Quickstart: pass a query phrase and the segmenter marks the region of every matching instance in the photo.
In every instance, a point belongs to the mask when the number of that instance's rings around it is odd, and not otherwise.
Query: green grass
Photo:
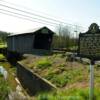
[[[5,100],[7,98],[9,91],[10,93],[10,88],[7,81],[4,80],[2,75],[0,75],[0,100]]]
[[[9,85],[14,92],[16,89],[17,84],[15,80],[14,74],[16,73],[16,68],[12,67],[8,62],[0,62],[0,66],[1,64],[8,72],[8,79],[7,80]]]
[[[16,74],[16,67],[12,66],[9,62],[0,62],[0,66],[2,66],[7,70],[8,74],[8,80],[7,78],[8,83],[12,90],[16,90],[17,83],[16,83],[15,79],[14,74]],[[0,60],[5,59],[6,59],[1,53],[0,56]],[[1,100],[1,99],[0,98],[0,100]]]
[[[5,57],[2,55],[4,54],[0,54],[0,59],[4,59]]]
[[[85,89],[79,88],[81,89],[77,88],[79,89],[75,88],[74,89],[62,90],[56,91],[58,92],[46,93],[40,93],[40,94],[36,96],[36,100],[89,100],[89,88],[83,88]],[[100,95],[100,90],[96,89],[94,91],[94,100],[100,100],[100,96],[99,93]]]
[[[79,68],[81,69],[77,68],[73,68],[73,70],[71,69],[62,69],[65,67],[60,67],[62,66],[58,67],[59,68],[55,70],[53,67],[52,67],[48,69],[48,72],[45,76],[46,79],[50,81],[58,87],[62,88],[63,87],[67,85],[68,84],[70,84],[78,82],[83,82],[85,79],[85,82],[89,80],[88,79],[86,76],[87,79],[86,80],[84,74],[87,73],[85,74],[89,73],[85,71],[83,73],[83,69]]]
[[[0,48],[8,47],[7,46],[7,44],[1,43],[0,44]]]
[[[70,84],[72,84],[78,82],[85,82],[83,81],[87,82],[88,80],[88,73],[89,75],[88,67],[83,68],[85,67],[81,65],[77,62],[77,64],[75,61],[75,64],[70,63],[72,62],[66,61],[66,56],[63,54],[54,54],[50,56],[44,56],[40,58],[36,59],[35,58],[35,62],[33,62],[34,60],[34,58],[31,62],[33,63],[29,63],[31,61],[26,60],[26,65],[28,65],[29,69],[30,67],[32,71],[33,70],[38,74],[45,78],[58,87],[62,88],[67,85]]]
[[[64,86],[71,81],[71,77],[73,76],[66,74],[68,73],[57,74],[59,75],[51,73],[49,74],[45,77],[45,78],[49,80],[58,87],[63,87]]]
[[[66,62],[66,55],[58,54],[54,54],[54,55],[43,57],[41,60],[41,58],[35,62],[35,64],[31,63],[35,66],[36,66],[36,70],[35,68],[31,69],[34,70],[40,75],[51,82],[59,88],[60,89],[56,92],[50,93],[40,93],[36,98],[36,100],[89,100],[89,77],[90,71],[89,66],[88,64],[84,64],[79,62],[73,62],[73,63],[68,61],[68,59]],[[95,100],[100,100],[100,89],[99,91],[100,83],[100,65],[95,65],[94,70],[94,76],[95,92]],[[65,91],[62,91],[63,90]]]

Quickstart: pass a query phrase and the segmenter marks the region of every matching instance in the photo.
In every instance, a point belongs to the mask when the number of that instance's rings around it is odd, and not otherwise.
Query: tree
[[[11,34],[12,33],[3,32],[5,31],[0,31],[0,43],[2,43],[3,42],[4,44],[7,40],[7,36]]]
[[[58,34],[54,35],[53,42],[53,48],[69,48],[69,45],[70,41],[69,43],[70,39],[70,27],[61,25],[60,24],[57,28],[57,33]]]

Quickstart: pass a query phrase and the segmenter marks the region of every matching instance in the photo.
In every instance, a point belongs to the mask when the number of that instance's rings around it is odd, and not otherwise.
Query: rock
[[[21,92],[15,91],[17,92],[11,92],[8,96],[8,100],[29,100],[27,96],[26,96]]]
[[[22,90],[22,89],[19,85],[16,87],[16,91],[21,92]]]

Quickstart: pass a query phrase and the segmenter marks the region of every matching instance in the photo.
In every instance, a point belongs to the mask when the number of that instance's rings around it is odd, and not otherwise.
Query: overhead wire
[[[43,16],[40,15],[32,12],[21,10],[13,7],[9,7],[8,5],[8,7],[16,10],[21,11],[25,13],[26,13],[36,16],[49,20],[61,23],[71,26],[75,26],[76,27],[77,26],[82,28],[82,26],[70,24],[65,22],[61,21],[51,18]],[[5,2],[9,4],[13,4],[17,6],[19,6],[13,3],[5,1],[7,0],[2,0],[0,1]],[[5,6],[5,5],[4,4],[4,6]],[[6,5],[6,7],[7,7],[7,6]]]
[[[19,12],[23,12],[24,14],[28,14],[28,15],[21,15],[25,17],[27,17],[27,19],[30,18],[32,19],[33,17],[31,17],[31,16],[36,16],[34,17],[35,20],[39,20],[39,21],[37,21],[38,23],[47,24],[52,26],[55,26],[55,25],[65,25],[66,26],[74,27],[73,29],[74,29],[74,31],[78,31],[76,27],[78,27],[80,30],[83,30],[83,27],[78,25],[69,24],[69,23],[63,22],[52,18],[46,17],[45,16],[41,16],[41,15],[31,12],[30,11],[22,10],[22,9],[20,9],[10,6],[4,4],[0,4],[0,6],[5,7],[5,8],[8,8],[12,10],[16,10],[17,12],[19,11]],[[2,1],[10,4],[14,4],[6,1],[6,0],[1,0]],[[36,17],[38,17],[37,19]],[[31,15],[31,16],[28,16]],[[26,19],[26,18],[23,18]],[[33,20],[32,21],[33,22]],[[57,22],[55,23],[55,22]],[[14,13],[14,12],[13,12]],[[19,14],[19,13],[18,13]],[[36,22],[36,21],[35,21]]]
[[[42,24],[46,24],[51,26],[55,26],[52,24],[51,24],[43,22],[38,21],[31,19],[27,18],[24,16],[19,16],[19,14],[13,13],[9,11],[3,10],[0,9],[1,10],[0,13],[10,16],[16,17],[19,18],[33,22],[36,22]],[[8,14],[8,12],[9,12],[9,13]]]
[[[31,17],[27,15],[19,14],[20,15],[25,16],[31,18],[32,18],[43,21],[53,24],[57,24],[56,25],[58,24],[56,23],[45,20],[37,18]],[[6,7],[11,9],[15,10],[26,13],[26,11],[20,10],[6,5],[0,4],[0,6]],[[9,12],[10,12],[12,11],[6,10]],[[14,13],[16,14],[17,14],[19,13]],[[2,8],[2,10],[3,10],[3,9]],[[13,13],[15,12],[12,12]],[[28,13],[28,12],[27,11],[27,13]]]

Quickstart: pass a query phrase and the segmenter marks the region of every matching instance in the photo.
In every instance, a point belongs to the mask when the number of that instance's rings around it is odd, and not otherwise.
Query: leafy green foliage
[[[6,82],[3,78],[1,74],[0,77],[0,100],[5,100],[7,97],[10,90],[9,86],[7,82],[7,80]]]
[[[57,28],[57,34],[54,35],[53,38],[52,48],[59,48],[59,49],[63,48],[64,50],[64,48],[72,50],[76,50],[77,48],[78,43],[77,45],[78,41],[77,43],[78,39],[77,38],[72,36],[71,33],[72,35],[71,27],[67,26],[59,25]]]
[[[44,69],[45,68],[47,68],[51,66],[53,64],[47,59],[43,59],[39,60],[36,64],[36,67]]]
[[[61,54],[55,54],[48,56],[46,56],[41,59],[37,59],[34,65],[34,66],[37,65],[36,70],[34,67],[33,70],[35,70],[40,75],[48,80],[58,87],[60,89],[56,92],[58,93],[46,94],[48,93],[40,94],[36,100],[89,100],[89,89],[86,87],[89,87],[89,76],[90,70],[89,65],[83,64],[85,63],[80,63],[75,61],[72,63],[68,61],[66,61],[66,56]],[[96,90],[100,88],[100,65],[95,65],[94,70],[94,83],[96,89],[95,90],[95,99],[93,100],[100,100],[100,90]],[[64,90],[64,91],[61,90],[65,89]],[[49,61],[49,65],[48,63]]]
[[[2,43],[3,42],[4,44],[7,40],[7,36],[11,34],[12,33],[3,32],[5,31],[0,31],[0,43]]]
[[[70,83],[70,79],[71,77],[67,75],[69,74],[64,73],[60,75],[54,74],[49,74],[46,78],[51,80],[52,83],[56,84],[56,86],[61,87],[65,86],[69,81]]]
[[[67,69],[64,69],[64,65],[62,63],[60,67],[59,65],[59,68],[55,70],[55,69],[52,68],[52,70],[49,70],[47,75],[45,77],[46,79],[51,81],[53,83],[58,87],[63,87],[68,84],[71,83],[69,84],[76,82],[82,82],[84,80],[84,76],[82,74],[82,69],[77,69],[77,68],[73,70],[69,69],[67,72]]]

